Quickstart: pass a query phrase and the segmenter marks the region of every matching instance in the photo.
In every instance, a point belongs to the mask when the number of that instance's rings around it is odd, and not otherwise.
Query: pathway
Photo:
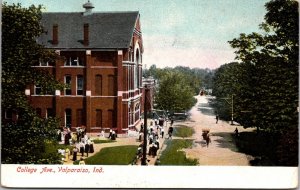
[[[187,157],[196,158],[199,160],[199,165],[207,165],[240,166],[248,166],[251,156],[243,154],[238,152],[231,135],[237,127],[239,132],[253,130],[251,129],[245,129],[239,125],[231,125],[227,122],[220,120],[216,123],[215,115],[213,109],[208,105],[208,100],[213,97],[205,96],[196,96],[198,101],[196,105],[192,108],[190,112],[191,116],[189,121],[175,123],[178,124],[183,124],[195,128],[195,134],[191,137],[196,140],[194,140],[194,144],[193,148],[183,150],[187,153]],[[211,136],[211,142],[208,148],[202,137],[202,128],[209,128]]]

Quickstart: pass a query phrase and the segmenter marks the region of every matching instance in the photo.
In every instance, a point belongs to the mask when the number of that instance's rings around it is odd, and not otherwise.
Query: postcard
[[[185,0],[143,0],[59,0],[55,1],[35,0],[8,0],[2,3],[2,31],[1,140],[1,185],[5,188],[159,188],[283,189],[298,187],[299,141],[298,123],[299,117],[299,2],[295,0],[255,0],[251,1],[235,0]]]

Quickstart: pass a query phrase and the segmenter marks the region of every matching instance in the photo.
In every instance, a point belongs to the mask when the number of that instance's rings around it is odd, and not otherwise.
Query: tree
[[[266,4],[267,13],[265,16],[265,21],[259,26],[263,30],[263,34],[255,33],[247,35],[242,33],[240,37],[229,42],[232,47],[237,49],[236,52],[237,58],[248,64],[254,64],[252,75],[253,79],[254,93],[252,98],[253,108],[251,114],[257,127],[273,131],[285,131],[290,127],[294,128],[298,126],[298,115],[297,111],[298,103],[298,74],[299,64],[298,57],[299,49],[298,36],[299,31],[298,2],[294,0],[272,0]]]
[[[2,89],[2,100],[1,104],[3,113],[7,110],[12,110],[19,118],[15,121],[10,121],[2,120],[2,148],[1,152],[2,158],[2,163],[57,163],[59,158],[57,152],[51,152],[46,155],[43,153],[46,149],[47,143],[52,142],[55,135],[55,129],[58,125],[58,120],[54,118],[41,119],[30,106],[24,93],[27,86],[34,84],[41,86],[43,93],[52,92],[56,89],[62,89],[63,85],[58,83],[53,76],[47,72],[33,68],[33,66],[38,65],[40,61],[54,61],[56,57],[54,53],[43,48],[44,47],[36,43],[36,38],[44,31],[40,24],[40,20],[42,16],[41,11],[42,7],[33,5],[28,8],[22,8],[20,4],[7,5],[5,2],[2,6]]]
[[[171,71],[167,71],[169,72],[164,72],[164,73],[163,77],[159,80],[159,87],[155,100],[158,108],[161,109],[172,111],[184,111],[188,110],[195,104],[195,100],[193,96],[194,94],[192,89],[188,84],[188,82],[185,77],[182,73]]]
[[[222,65],[216,72],[214,78],[213,95],[217,97],[213,102],[213,104],[220,117],[226,120],[231,120],[231,116],[232,112],[231,107],[232,101],[231,99],[233,95],[233,112],[234,120],[244,126],[245,128],[250,127],[254,127],[253,118],[251,118],[251,110],[253,110],[253,95],[255,86],[253,86],[253,78],[251,73],[253,73],[253,64],[233,62],[226,64]]]
[[[272,0],[265,5],[267,11],[264,21],[260,26],[263,31],[262,33],[242,34],[237,38],[229,42],[232,47],[236,49],[237,59],[250,66],[247,70],[253,79],[249,81],[253,87],[253,95],[248,97],[251,105],[248,116],[254,126],[258,129],[263,129],[265,133],[277,138],[278,145],[276,148],[276,161],[278,165],[298,166],[298,112],[299,104],[298,100],[299,84],[298,86],[299,78],[299,62],[298,58],[299,52],[299,13],[298,2],[294,0]]]

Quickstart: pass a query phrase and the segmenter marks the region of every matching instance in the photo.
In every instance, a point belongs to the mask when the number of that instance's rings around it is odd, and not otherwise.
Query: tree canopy
[[[12,110],[17,116],[17,120],[8,121],[2,116],[2,163],[56,163],[59,156],[55,153],[48,155],[43,154],[47,142],[51,142],[51,140],[55,135],[55,129],[58,125],[58,120],[54,118],[43,119],[38,116],[29,104],[25,95],[25,88],[34,84],[41,86],[44,93],[49,91],[54,92],[55,89],[62,89],[63,85],[57,82],[52,75],[45,71],[36,69],[32,66],[38,65],[41,60],[46,61],[54,61],[55,57],[54,53],[37,44],[36,39],[44,31],[40,24],[40,20],[42,16],[41,11],[41,6],[37,7],[33,5],[28,8],[24,8],[19,4],[8,5],[7,3],[2,3],[2,76],[1,80],[2,84],[2,100],[1,104],[3,113],[8,110]]]
[[[265,5],[267,12],[264,18],[264,22],[260,25],[261,33],[242,34],[238,37],[228,42],[235,49],[236,59],[242,61],[224,65],[217,70],[215,75],[213,92],[216,97],[217,102],[214,102],[220,110],[223,105],[220,105],[220,98],[234,94],[234,120],[238,122],[245,127],[255,127],[274,134],[280,134],[278,153],[285,156],[279,156],[277,160],[284,159],[284,164],[293,165],[297,164],[295,157],[290,157],[286,155],[297,155],[298,133],[298,114],[299,105],[298,98],[299,87],[298,83],[299,62],[298,58],[299,52],[299,23],[298,2],[294,0],[272,0]],[[228,110],[223,110],[220,114],[228,115]]]
[[[212,79],[214,74],[214,70],[194,68],[192,69],[188,67],[178,66],[174,68],[167,67],[162,69],[156,67],[156,65],[152,65],[148,70],[144,70],[143,76],[146,78],[150,76],[154,78],[158,81],[158,87],[156,90],[155,98],[156,108],[170,111],[174,112],[186,111],[190,109],[194,105],[196,101],[193,96],[198,95],[201,88],[212,88]]]

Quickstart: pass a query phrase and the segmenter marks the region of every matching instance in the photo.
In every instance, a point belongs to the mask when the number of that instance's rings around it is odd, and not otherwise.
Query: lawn
[[[160,158],[160,165],[196,165],[198,164],[198,160],[196,159],[191,159],[187,158],[185,152],[180,149],[186,148],[190,148],[192,146],[193,140],[174,139],[175,140],[170,140],[165,143],[167,143],[167,147],[166,148],[162,153],[161,157]]]
[[[127,145],[129,146],[124,146],[108,147],[101,149],[100,152],[99,152],[92,156],[85,159],[85,163],[88,165],[129,165],[133,160],[136,154],[136,153],[138,146],[132,145]],[[78,164],[78,161],[74,163],[74,164]]]
[[[195,132],[193,128],[183,125],[177,125],[174,129],[174,136],[185,138],[186,137],[191,137],[194,133]]]
[[[115,140],[107,139],[103,140],[99,139],[95,139],[93,140],[94,144],[108,143],[117,142]]]

